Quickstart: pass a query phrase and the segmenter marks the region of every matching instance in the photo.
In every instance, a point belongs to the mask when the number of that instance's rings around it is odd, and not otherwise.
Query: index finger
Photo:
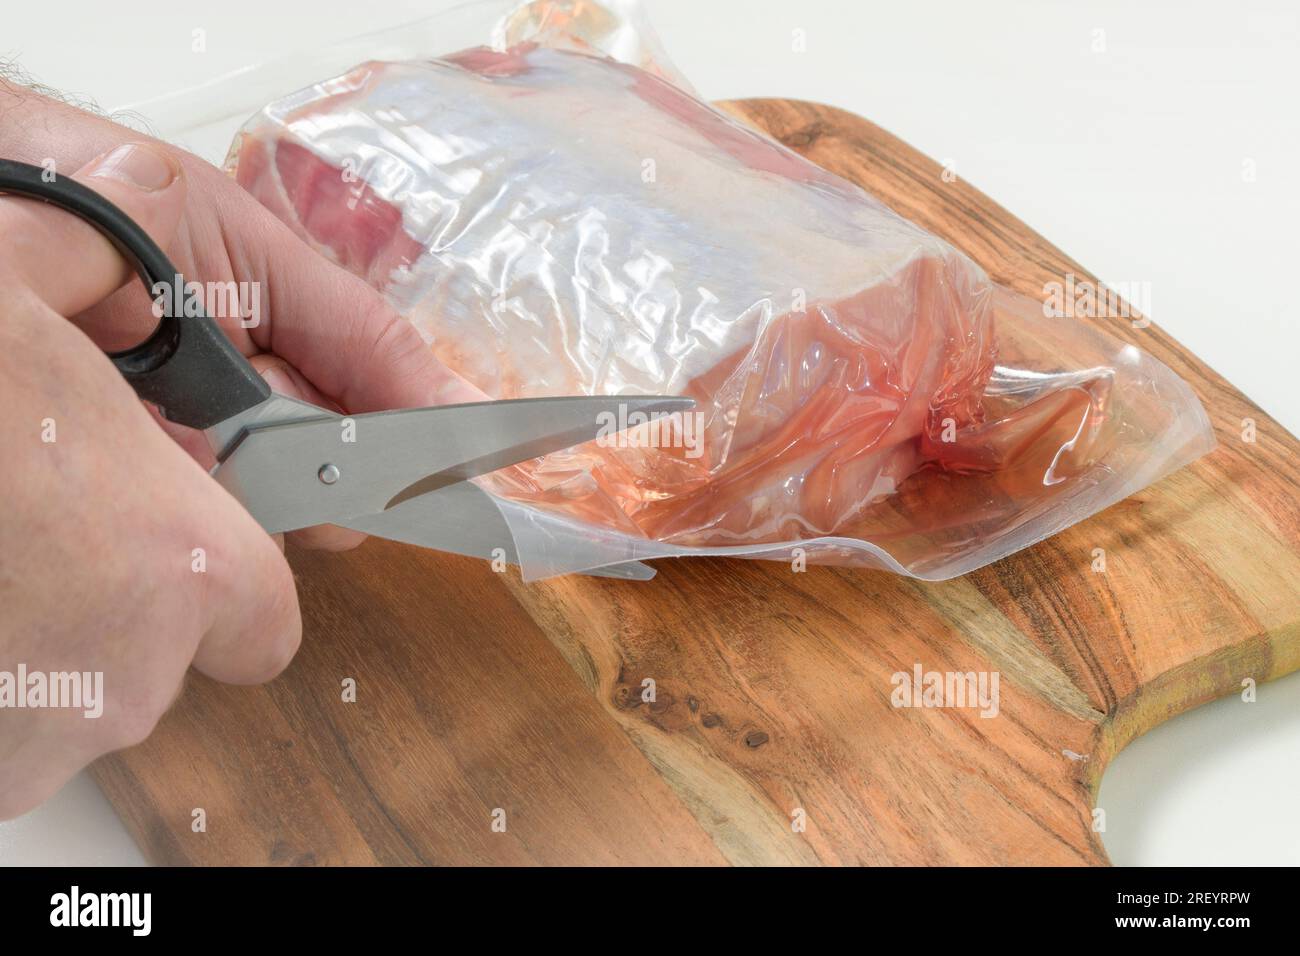
[[[239,193],[223,222],[233,255],[246,257],[246,261],[233,263],[237,272],[259,277],[266,286],[267,322],[250,331],[259,348],[283,357],[346,411],[361,412],[485,400],[489,397],[437,360],[418,332],[369,285],[322,256],[234,184],[229,187]]]

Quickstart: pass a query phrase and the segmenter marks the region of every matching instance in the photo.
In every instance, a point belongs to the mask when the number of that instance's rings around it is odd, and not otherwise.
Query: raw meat
[[[239,182],[317,249],[379,288],[419,329],[440,361],[468,382],[457,400],[575,394],[687,394],[699,401],[699,446],[637,447],[593,443],[492,475],[487,486],[500,496],[630,538],[666,544],[628,557],[683,552],[666,546],[724,548],[828,539],[832,559],[861,546],[869,562],[920,575],[959,573],[1055,531],[1132,489],[1128,475],[1100,466],[1122,421],[1128,441],[1147,440],[1146,425],[1167,430],[1165,406],[1136,423],[1109,405],[1116,379],[1152,392],[1152,367],[1187,388],[1158,363],[1128,355],[1129,372],[1101,365],[1048,374],[1004,368],[1008,343],[1018,365],[1035,333],[994,329],[999,291],[972,261],[851,185],[741,125],[652,73],[602,57],[523,42],[503,50],[477,48],[439,59],[367,64],[268,106],[245,127],[230,155]],[[1209,448],[1200,407],[1187,395],[1200,417],[1143,474]],[[690,426],[662,433],[689,446]]]
[[[994,362],[987,278],[968,260],[846,184],[644,72],[604,59],[536,47],[501,53],[479,50],[428,63],[367,64],[243,138],[237,171],[241,183],[337,261],[387,292],[429,340],[438,358],[494,399],[578,393],[688,393],[705,409],[704,454],[693,460],[681,449],[586,448],[519,475],[513,495],[559,502],[660,539],[700,545],[800,538],[835,531],[870,499],[890,492],[922,463],[963,455],[960,441],[940,441],[945,419],[957,435],[979,420],[980,399]]]

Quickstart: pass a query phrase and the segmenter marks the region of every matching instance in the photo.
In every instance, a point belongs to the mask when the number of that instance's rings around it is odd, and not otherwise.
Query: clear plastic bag
[[[227,162],[237,180],[314,247],[380,289],[421,332],[438,358],[467,382],[461,397],[513,398],[568,394],[685,394],[697,399],[698,416],[638,427],[489,476],[482,485],[497,496],[527,579],[656,557],[721,554],[862,565],[927,579],[954,577],[1027,546],[1105,508],[1214,447],[1206,415],[1187,385],[1157,361],[1072,319],[1044,317],[1042,305],[999,289],[971,260],[858,189],[694,98],[629,4],[542,0],[508,10],[493,31],[493,44],[435,58],[369,62],[269,104],[240,131]]]

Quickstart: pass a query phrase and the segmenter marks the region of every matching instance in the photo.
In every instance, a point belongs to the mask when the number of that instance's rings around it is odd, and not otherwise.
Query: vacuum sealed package
[[[231,149],[227,166],[241,184],[315,249],[376,287],[419,331],[438,360],[457,377],[456,401],[577,394],[686,395],[696,410],[661,420],[612,422],[605,438],[479,479],[503,509],[526,579],[664,556],[736,555],[867,566],[930,580],[962,574],[1039,541],[1136,491],[1214,447],[1207,416],[1187,385],[1156,360],[1075,320],[1045,317],[1042,304],[997,288],[973,261],[871,196],[697,99],[628,4],[541,0],[507,11],[483,46],[414,58],[366,62],[269,103],[243,127]]]

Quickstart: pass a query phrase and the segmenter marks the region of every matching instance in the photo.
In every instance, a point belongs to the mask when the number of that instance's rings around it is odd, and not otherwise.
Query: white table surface
[[[1300,405],[1294,381],[1300,350],[1300,307],[1293,289],[1300,218],[1300,5],[1290,2],[1051,2],[1035,0],[867,3],[835,0],[649,0],[645,3],[671,57],[705,97],[716,98],[774,95],[822,101],[859,113],[941,160],[1109,283],[1148,282],[1151,317],[1294,433],[1300,432]],[[1106,847],[1120,864],[1300,864],[1300,674],[1261,687],[1256,704],[1229,698],[1175,719],[1132,744],[1105,774],[1099,803],[1107,812]],[[135,1],[127,7],[90,0],[62,0],[56,16],[41,4],[8,4],[0,52],[43,83],[113,107],[198,84],[247,65],[414,19],[453,5],[445,0],[312,0],[304,3]],[[37,812],[0,825],[0,863],[73,864],[140,863],[143,859],[95,785],[83,774]],[[795,29],[805,31],[806,53],[792,51]],[[205,30],[206,51],[192,50],[195,29]]]

